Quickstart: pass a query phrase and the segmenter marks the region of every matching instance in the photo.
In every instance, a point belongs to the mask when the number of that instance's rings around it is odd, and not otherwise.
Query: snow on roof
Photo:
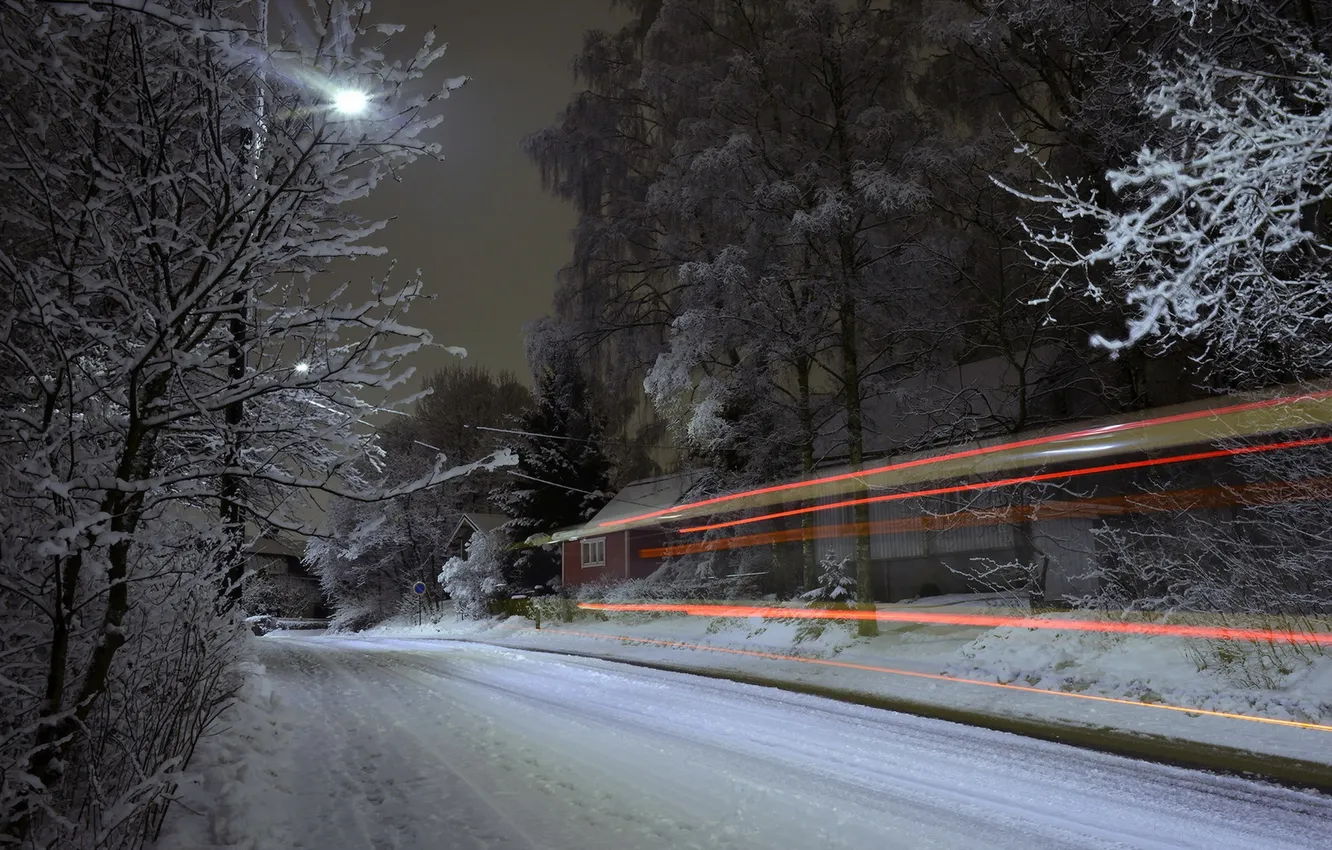
[[[576,539],[603,532],[602,524],[672,507],[695,497],[693,491],[703,475],[698,472],[688,472],[636,481],[627,485],[607,504],[583,526],[560,530],[552,534],[552,542]]]
[[[300,558],[303,551],[293,542],[282,538],[267,536],[261,536],[253,541],[246,549],[250,554],[266,554]]]
[[[638,515],[647,512],[669,508],[686,500],[702,476],[697,471],[636,481],[627,485],[589,521],[588,525],[597,525]]]
[[[463,521],[472,526],[474,530],[486,533],[494,530],[509,521],[509,517],[501,514],[465,512],[462,515]]]
[[[463,512],[448,539],[448,545],[451,545],[465,526],[471,527],[474,532],[487,533],[494,531],[504,524],[509,521],[509,517],[499,514],[472,512]]]

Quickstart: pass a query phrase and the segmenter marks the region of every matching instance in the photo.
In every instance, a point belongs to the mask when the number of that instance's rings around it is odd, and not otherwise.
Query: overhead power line
[[[632,440],[608,437],[596,438],[584,438],[544,434],[522,430],[464,424],[464,428],[500,433],[525,436],[530,438],[591,443],[617,443],[645,448],[651,448],[667,450],[673,450],[677,447],[672,446],[655,444],[639,444]]]
[[[585,442],[590,442],[591,438],[578,438],[574,437],[540,434],[523,430],[499,428],[486,426],[479,426],[467,424],[464,428],[501,433],[512,434],[545,439]]]
[[[618,496],[610,493],[584,490],[563,484],[508,470],[506,474],[566,490],[583,494],[600,497],[604,497],[609,501]],[[619,498],[619,501],[645,508],[659,508],[658,504],[651,504],[623,498]]]
[[[594,491],[589,491],[563,484],[508,470],[507,474],[513,476],[570,491],[593,496],[611,498],[612,494]]]

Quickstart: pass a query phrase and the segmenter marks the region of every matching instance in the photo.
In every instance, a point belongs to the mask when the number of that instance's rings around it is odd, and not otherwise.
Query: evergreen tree
[[[499,496],[499,506],[511,520],[504,528],[511,540],[520,544],[535,534],[545,534],[589,520],[609,499],[611,465],[604,450],[604,422],[596,409],[589,379],[580,366],[574,345],[550,324],[542,322],[529,335],[529,359],[532,364],[534,381],[533,404],[519,416],[517,429],[523,432],[514,484]],[[535,547],[523,548],[511,567],[513,585],[528,588],[546,582],[560,574],[559,553]]]

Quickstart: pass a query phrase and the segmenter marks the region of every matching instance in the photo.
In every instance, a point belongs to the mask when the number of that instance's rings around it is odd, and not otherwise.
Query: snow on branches
[[[0,645],[0,698],[7,732],[0,744],[0,832],[36,846],[131,847],[150,835],[182,759],[231,686],[215,670],[225,665],[229,616],[223,576],[237,574],[241,530],[304,527],[314,489],[365,500],[381,498],[369,473],[384,457],[362,421],[410,376],[401,359],[432,340],[404,318],[423,290],[419,279],[311,287],[334,261],[383,253],[369,240],[384,223],[360,220],[347,206],[413,160],[440,154],[425,135],[441,120],[433,105],[464,81],[427,79],[442,51],[430,35],[405,62],[384,60],[385,33],[364,24],[367,3],[317,2],[307,20],[263,39],[249,2],[166,0],[159,3],[11,3],[0,6],[0,76],[7,81],[0,115],[0,425]],[[107,746],[108,738],[166,726],[185,731],[140,750]],[[367,111],[352,118],[333,109],[337,92],[350,85],[368,93]],[[394,493],[427,487],[462,473],[439,466]]]
[[[853,602],[856,597],[856,579],[850,558],[840,556],[830,553],[820,560],[816,586],[799,597],[812,603],[840,603],[844,605]]]
[[[488,603],[499,596],[506,586],[503,576],[502,543],[494,533],[477,532],[468,540],[466,558],[455,557],[446,562],[437,580],[453,600],[458,617],[465,619],[479,619],[488,615]]]
[[[1075,183],[1046,179],[1042,194],[1024,194],[1027,199],[1054,206],[1065,222],[1063,228],[1030,234],[1047,268],[1108,270],[1108,285],[1089,284],[1087,293],[1102,301],[1123,301],[1132,312],[1123,337],[1096,336],[1094,343],[1115,350],[1152,338],[1202,340],[1217,360],[1264,371],[1261,380],[1287,380],[1325,371],[1332,359],[1332,290],[1326,205],[1332,196],[1332,61],[1293,37],[1281,44],[1288,73],[1224,67],[1201,56],[1187,56],[1173,64],[1156,64],[1156,86],[1144,96],[1145,108],[1167,127],[1163,143],[1140,150],[1135,161],[1106,175],[1115,199],[1101,198]],[[1097,235],[1089,247],[1080,236],[1089,224]]]

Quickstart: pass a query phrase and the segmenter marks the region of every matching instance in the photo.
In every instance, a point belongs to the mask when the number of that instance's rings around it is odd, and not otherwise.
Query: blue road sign
[[[426,586],[424,582],[419,581],[414,584],[412,589],[413,593],[419,596],[424,595],[426,591]]]

